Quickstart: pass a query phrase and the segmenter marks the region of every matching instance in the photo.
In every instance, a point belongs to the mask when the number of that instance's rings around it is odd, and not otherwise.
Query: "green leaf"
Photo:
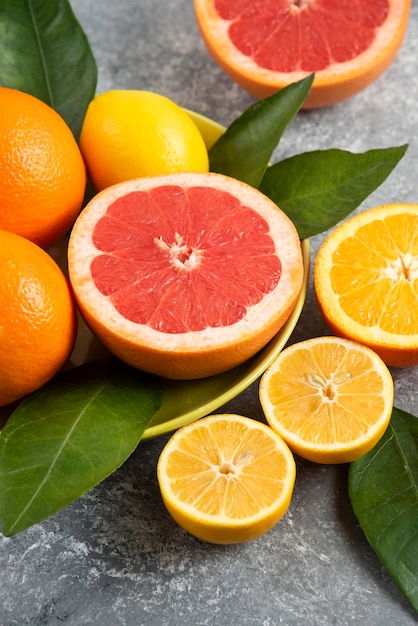
[[[302,240],[325,231],[337,224],[359,206],[388,176],[403,156],[408,145],[383,149],[375,149],[362,153],[354,153],[338,149],[312,151],[291,157],[273,165],[267,169],[259,187],[262,192],[273,200],[293,221]]]
[[[80,26],[67,0],[3,0],[0,4],[0,85],[20,90],[32,94],[47,103],[62,116],[78,139],[88,102],[94,97],[97,83],[97,67],[87,38]]]
[[[257,188],[262,178],[274,150],[277,146],[286,128],[298,112],[309,92],[313,79],[313,74],[297,82],[291,84],[273,95],[256,102],[244,111],[226,130],[209,151],[210,170],[216,172],[231,176]]]
[[[385,434],[378,444],[370,452],[360,459],[350,464],[349,473],[349,494],[354,511],[367,538],[385,568],[416,611],[418,611],[418,418],[399,409],[394,408],[389,426]]]
[[[146,375],[115,360],[108,359],[76,368],[52,381],[23,401],[8,420],[0,436],[0,519],[4,536],[10,536],[53,514],[86,492],[117,469],[136,448],[144,431],[162,403],[162,387],[159,378]]]

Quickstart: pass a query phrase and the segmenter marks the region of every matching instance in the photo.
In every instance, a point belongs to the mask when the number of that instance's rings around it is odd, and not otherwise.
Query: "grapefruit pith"
[[[173,379],[189,379],[205,377],[226,371],[242,363],[267,344],[287,319],[295,306],[303,282],[303,264],[300,241],[293,223],[273,202],[257,190],[235,179],[214,173],[176,173],[167,175],[136,179],[107,188],[94,197],[78,217],[71,234],[68,251],[69,275],[81,313],[93,333],[120,359],[142,370]]]
[[[313,108],[331,105],[354,95],[376,80],[392,63],[403,41],[409,18],[411,0],[194,0],[196,18],[203,40],[214,59],[232,79],[255,97],[265,97],[313,72],[316,78],[303,108]]]

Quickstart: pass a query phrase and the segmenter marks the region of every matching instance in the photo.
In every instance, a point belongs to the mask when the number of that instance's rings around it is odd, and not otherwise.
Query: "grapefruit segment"
[[[260,350],[278,331],[293,310],[302,286],[303,268],[300,242],[294,225],[274,203],[254,188],[221,174],[176,173],[172,175],[138,179],[108,188],[93,198],[77,219],[70,238],[68,254],[70,280],[83,317],[93,332],[118,357],[136,367],[170,378],[198,378],[220,373],[238,365]]]
[[[357,93],[379,77],[393,61],[402,43],[408,22],[411,0],[194,0],[197,21],[201,34],[211,55],[230,77],[255,97],[265,97],[311,73],[315,72],[315,80],[304,107],[308,108],[331,105]]]

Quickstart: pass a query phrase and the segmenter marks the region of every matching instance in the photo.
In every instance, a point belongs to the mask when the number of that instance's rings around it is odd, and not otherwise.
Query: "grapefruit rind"
[[[232,178],[212,173],[177,173],[171,175],[137,179],[107,188],[94,197],[78,217],[70,237],[68,250],[69,276],[80,311],[88,327],[110,351],[132,366],[167,378],[182,379],[202,378],[224,372],[244,362],[267,344],[276,334],[288,318],[297,302],[303,283],[303,260],[300,242],[296,229],[288,217],[271,201],[257,190]],[[144,190],[163,184],[217,186],[239,197],[247,206],[254,207],[268,222],[282,265],[281,277],[275,289],[266,295],[260,303],[248,309],[244,318],[232,325],[218,328],[209,328],[201,331],[172,334],[162,333],[144,324],[137,324],[122,317],[106,297],[96,289],[91,277],[90,265],[98,253],[91,236],[95,224],[105,213],[110,203],[117,198],[133,191]]]
[[[389,4],[389,14],[383,27],[377,29],[373,46],[351,60],[335,64],[325,69],[315,72],[315,78],[310,92],[302,107],[306,109],[329,106],[351,97],[364,89],[382,75],[394,60],[403,42],[409,18],[411,0],[392,0]],[[214,6],[214,0],[194,0],[195,12],[200,33],[211,56],[230,78],[256,98],[263,98],[269,96],[290,84],[298,81],[307,76],[308,72],[299,71],[284,73],[262,68],[249,57],[240,52],[231,41],[228,35],[229,21],[223,20],[219,17]]]

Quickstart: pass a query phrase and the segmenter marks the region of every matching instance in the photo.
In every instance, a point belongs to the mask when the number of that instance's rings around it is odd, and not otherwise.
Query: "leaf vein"
[[[36,19],[35,13],[33,9],[33,3],[29,0],[28,3],[28,9],[34,32],[38,47],[41,65],[46,87],[48,94],[50,107],[51,105],[54,109],[54,100],[53,96],[50,82],[48,76],[47,66],[44,52],[42,44],[42,40]]]
[[[36,499],[47,482],[63,451],[66,445],[89,406],[93,403],[95,399],[106,385],[104,382],[91,397],[89,401],[85,405],[82,411],[79,412],[78,416],[69,429],[66,436],[63,439],[59,447],[55,456],[46,472],[44,477],[25,506],[17,517],[14,523],[10,528],[10,532],[13,533],[13,528],[17,525]]]

